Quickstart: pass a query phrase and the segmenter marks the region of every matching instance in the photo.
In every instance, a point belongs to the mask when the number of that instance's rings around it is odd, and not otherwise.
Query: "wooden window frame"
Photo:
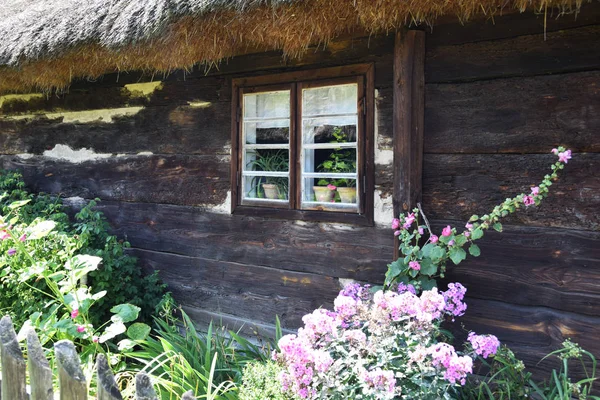
[[[357,64],[337,67],[281,73],[282,74],[236,78],[232,80],[232,131],[231,184],[232,192],[231,213],[239,215],[310,221],[341,223],[368,226],[373,226],[374,220],[374,107],[374,68],[372,64]],[[301,203],[299,186],[302,178],[300,159],[301,145],[297,128],[301,123],[302,116],[301,107],[302,88],[324,86],[342,83],[358,82],[358,99],[359,131],[357,132],[358,178],[363,180],[361,187],[358,213],[322,210],[303,210],[299,208]],[[243,93],[275,90],[290,87],[290,201],[286,204],[242,205],[240,186],[242,181],[241,176],[242,168],[241,161],[242,109]]]

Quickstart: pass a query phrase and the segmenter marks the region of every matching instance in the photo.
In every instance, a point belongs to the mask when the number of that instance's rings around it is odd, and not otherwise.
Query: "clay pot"
[[[319,202],[334,202],[336,191],[334,188],[333,190],[326,186],[313,186],[313,189],[315,193],[316,201]]]
[[[337,191],[339,194],[341,202],[344,203],[355,204],[357,195],[356,194],[356,187],[337,187]]]
[[[262,185],[265,195],[266,199],[279,199],[279,189],[277,185],[275,184],[271,184],[263,183]]]

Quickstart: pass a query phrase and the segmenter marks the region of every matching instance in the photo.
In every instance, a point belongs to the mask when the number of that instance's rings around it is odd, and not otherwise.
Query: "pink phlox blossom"
[[[334,310],[337,312],[339,316],[345,320],[351,318],[356,314],[357,310],[357,300],[349,296],[339,295],[334,301]]]
[[[438,236],[434,235],[431,235],[430,238],[430,242],[435,244],[436,243],[437,243],[439,239]]]
[[[398,218],[394,218],[392,221],[391,227],[393,230],[397,230],[400,226],[400,220]]]
[[[330,355],[328,351],[316,350],[313,353],[313,358],[316,371],[323,373],[327,371],[334,361]]]
[[[346,330],[343,335],[343,339],[355,345],[361,346],[365,346],[367,338],[365,333],[361,330],[359,329],[353,329],[349,330]]]
[[[5,240],[11,237],[10,236],[5,230],[4,231],[3,229],[0,233],[0,240]]]
[[[17,252],[18,251],[14,248],[10,248],[7,252],[8,255],[10,256],[14,256]]]
[[[331,340],[335,337],[340,321],[335,318],[336,317],[326,310],[322,309],[316,309],[313,313],[305,315],[302,319],[304,323],[305,327],[298,330],[298,336],[312,343],[316,342],[319,340],[323,340],[327,342]]]
[[[454,317],[464,315],[467,308],[467,304],[463,301],[467,290],[462,284],[458,283],[448,283],[448,290],[442,293],[444,297],[445,303],[445,307],[444,311]]]
[[[328,183],[327,188],[332,191],[337,189],[337,187],[335,185],[329,184]]]
[[[421,268],[421,266],[419,262],[417,261],[410,261],[409,263],[409,267],[414,270],[419,271]]]
[[[572,154],[571,150],[567,150],[564,152],[558,153],[559,161],[559,162],[568,163],[568,160],[572,158],[571,156]]]
[[[452,229],[450,225],[449,225],[445,227],[442,232],[442,236],[448,237],[449,236],[452,234]]]
[[[411,284],[405,284],[401,282],[402,283],[399,283],[397,288],[397,292],[401,294],[405,292],[409,292],[413,294],[414,295],[416,295],[416,291],[415,287]]]
[[[347,296],[352,298],[355,300],[367,300],[370,294],[369,291],[370,285],[362,285],[358,283],[349,283],[340,291],[339,295]]]
[[[540,190],[538,186],[536,186],[531,188],[531,196],[535,196],[539,195],[539,190]]]
[[[381,368],[377,368],[371,371],[364,371],[361,377],[364,383],[378,391],[382,391],[393,395],[396,382],[393,371],[383,370]]]
[[[438,292],[437,288],[433,288],[427,291],[423,291],[420,297],[421,309],[421,313],[431,315],[431,319],[436,319],[440,318],[446,306],[443,294],[439,293]]]
[[[421,312],[420,307],[421,303],[418,297],[409,291],[408,291],[398,294],[391,292],[386,292],[387,308],[388,309],[392,320],[397,321],[417,316]]]
[[[409,364],[412,363],[417,363],[417,364],[421,363],[426,359],[429,354],[429,349],[424,346],[420,344],[416,346],[414,351],[409,352]]]
[[[497,351],[500,346],[500,343],[497,337],[493,335],[477,335],[473,332],[470,332],[467,339],[471,344],[476,354],[480,355],[484,358],[495,355]]]
[[[78,317],[79,313],[78,309],[75,309],[71,311],[71,318],[74,319]]]
[[[471,358],[467,356],[458,356],[453,346],[446,343],[438,343],[429,348],[433,361],[433,365],[438,368],[444,369],[444,378],[451,383],[459,382],[464,385],[467,373],[472,373],[473,362]]]
[[[404,221],[403,227],[406,229],[410,228],[410,227],[415,221],[415,214],[413,213],[409,213],[406,217]]]
[[[526,195],[523,198],[523,203],[528,207],[534,204],[535,204],[534,198],[532,196]]]

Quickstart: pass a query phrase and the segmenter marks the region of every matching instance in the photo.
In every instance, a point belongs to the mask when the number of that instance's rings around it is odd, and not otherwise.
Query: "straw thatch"
[[[45,90],[67,86],[75,78],[94,78],[106,73],[129,70],[140,70],[152,72],[166,72],[200,63],[213,63],[224,58],[250,51],[280,49],[289,57],[299,56],[310,44],[325,44],[337,36],[357,30],[373,33],[392,30],[409,23],[430,23],[442,15],[455,15],[464,20],[480,12],[490,15],[513,9],[543,11],[549,8],[558,8],[562,11],[574,11],[584,0],[255,0],[3,0],[0,4],[0,92],[31,90]]]

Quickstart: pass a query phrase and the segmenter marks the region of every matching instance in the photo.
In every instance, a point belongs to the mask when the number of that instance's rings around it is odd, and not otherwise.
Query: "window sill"
[[[333,223],[338,223],[361,226],[374,226],[373,221],[364,214],[336,212],[331,212],[304,210],[297,210],[244,206],[237,206],[233,212],[234,215],[258,217],[291,220]]]

